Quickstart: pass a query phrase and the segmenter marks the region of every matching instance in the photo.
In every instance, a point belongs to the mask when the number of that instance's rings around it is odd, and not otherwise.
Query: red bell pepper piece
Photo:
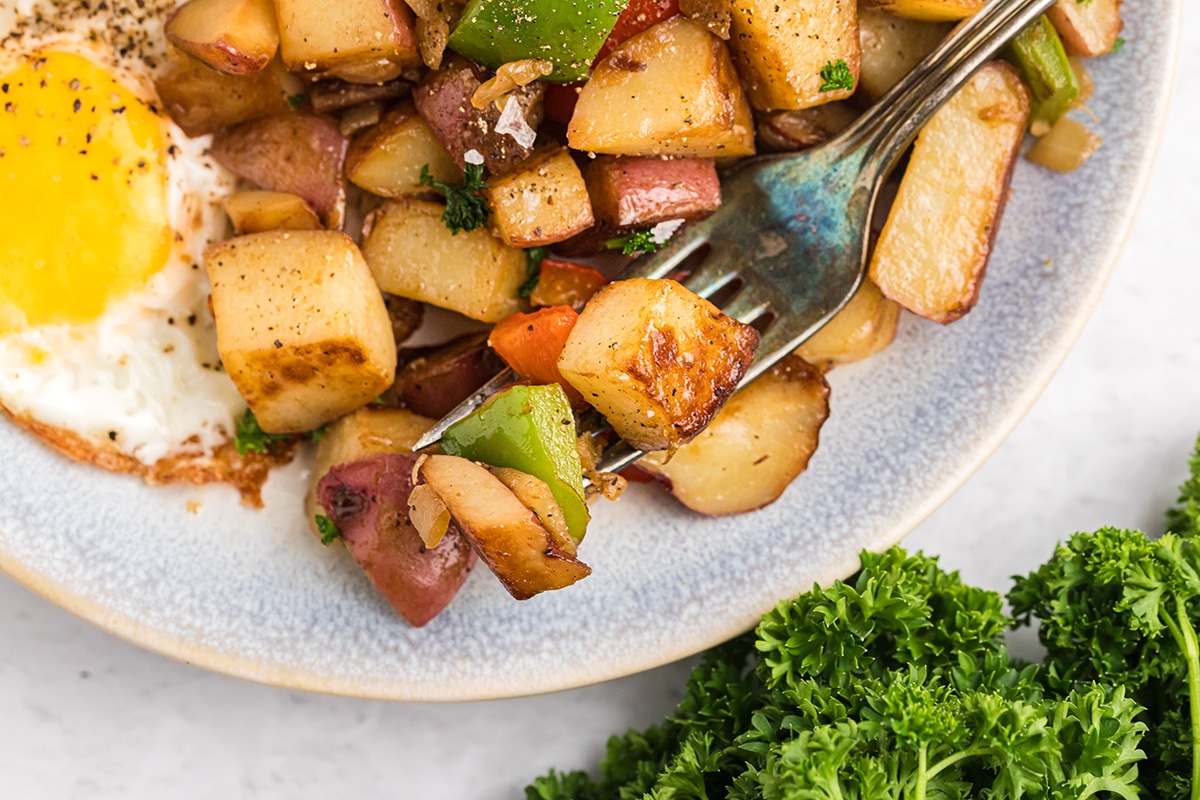
[[[493,329],[489,337],[489,344],[500,358],[518,374],[537,384],[560,383],[573,407],[582,408],[588,406],[583,396],[572,386],[564,380],[557,366],[557,360],[578,317],[577,312],[569,306],[554,306],[527,313],[514,314],[500,321]]]
[[[600,272],[592,268],[562,260],[547,258],[542,261],[537,285],[529,299],[536,306],[570,306],[578,310],[595,292],[608,283],[608,279]]]

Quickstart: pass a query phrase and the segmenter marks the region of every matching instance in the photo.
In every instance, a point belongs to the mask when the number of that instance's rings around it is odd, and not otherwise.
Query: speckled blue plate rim
[[[1128,43],[1120,56],[1096,61],[1097,94],[1092,102],[1107,142],[1085,168],[1070,176],[1053,176],[1021,164],[978,307],[948,329],[906,317],[893,347],[868,361],[831,372],[833,412],[812,465],[779,502],[754,514],[718,519],[698,518],[643,486],[620,503],[600,506],[583,554],[597,572],[575,588],[515,604],[483,570],[473,576],[447,612],[419,632],[400,623],[346,558],[333,556],[303,532],[296,496],[306,477],[301,463],[271,478],[267,516],[253,516],[218,488],[148,490],[133,481],[65,462],[14,430],[0,432],[0,457],[11,466],[0,475],[0,571],[68,611],[127,641],[187,663],[275,686],[348,696],[413,701],[479,700],[559,691],[628,675],[686,657],[747,630],[776,600],[851,573],[861,549],[882,549],[900,540],[959,488],[1011,432],[1040,395],[1084,328],[1109,282],[1144,196],[1165,123],[1180,50],[1181,0],[1133,0],[1125,4]],[[1033,202],[1045,189],[1061,201],[1054,214]]]

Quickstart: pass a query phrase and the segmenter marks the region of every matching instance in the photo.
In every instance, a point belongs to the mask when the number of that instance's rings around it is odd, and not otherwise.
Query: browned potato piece
[[[233,225],[234,231],[238,235],[279,229],[296,230],[319,229],[321,225],[319,218],[309,205],[299,196],[287,193],[263,191],[244,191],[227,196],[224,201],[224,207]]]
[[[492,212],[491,221],[493,232],[508,245],[523,248],[545,245],[561,241],[591,227],[594,221],[591,202],[580,170],[566,148],[556,147],[525,162],[520,169],[491,180],[488,195]]]
[[[859,43],[857,29],[857,3],[853,0],[793,0],[785,4],[774,0],[724,0],[732,16],[729,43],[735,66],[743,82],[750,104],[758,110],[799,109],[850,97],[855,86],[820,91],[823,82],[820,72],[827,65],[843,61],[857,81],[859,66]]]
[[[449,309],[484,322],[495,322],[525,307],[516,291],[527,277],[526,257],[523,251],[509,247],[484,229],[452,234],[441,218],[445,207],[438,203],[411,198],[404,198],[388,202],[369,216],[363,241],[363,254],[382,291]]]
[[[1065,51],[1071,56],[1092,57],[1110,52],[1124,27],[1120,12],[1121,0],[1089,0],[1083,3],[1076,0],[1060,0],[1047,11],[1047,15],[1062,40]]]
[[[378,124],[355,139],[351,145],[346,160],[346,175],[352,183],[372,193],[385,197],[401,197],[426,192],[430,189],[419,184],[422,166],[427,166],[432,177],[444,183],[462,183],[462,172],[438,141],[410,102],[405,102],[388,113]]]
[[[859,114],[845,102],[833,102],[798,110],[768,112],[758,115],[757,130],[760,148],[769,152],[789,152],[802,150],[819,145],[833,138],[851,125]]]
[[[343,164],[348,144],[335,123],[323,117],[305,114],[290,113],[261,118],[218,133],[213,138],[212,153],[217,161],[242,177],[267,190],[295,194],[303,198],[319,215],[327,228],[341,228],[345,208],[345,182]]]
[[[404,69],[421,64],[413,33],[413,13],[402,0],[341,0],[333,4],[318,0],[275,0],[281,38],[281,52],[285,65],[294,73],[317,77],[336,77],[352,83],[381,83],[398,77]]]
[[[183,51],[221,72],[233,75],[245,75],[260,71],[271,61],[279,47],[279,37],[272,0],[190,0],[175,11],[164,27],[169,41]]]
[[[567,131],[570,146],[580,151],[621,155],[663,155],[709,157],[745,156],[754,154],[754,132],[751,114],[725,43],[702,27],[678,15],[629,38],[595,65],[592,76],[582,89]]]
[[[424,305],[416,301],[385,293],[384,299],[391,323],[395,342],[400,345],[420,327],[424,316]]]
[[[212,133],[225,128],[274,114],[286,113],[292,109],[288,99],[302,93],[302,86],[298,79],[288,73],[278,59],[271,61],[265,69],[246,76],[233,76],[218,72],[191,57],[181,56],[173,65],[155,80],[155,90],[171,118],[188,136],[195,137]]]
[[[912,20],[881,11],[862,8],[858,17],[861,54],[859,79],[855,100],[867,105],[874,103],[938,45],[952,27],[947,23]]]
[[[925,125],[916,142],[894,204],[879,239],[870,264],[870,277],[885,295],[916,314],[941,323],[949,323],[967,313],[975,303],[1007,195],[1012,169],[1019,152],[1031,107],[1031,96],[1015,68],[1004,62],[990,62]]]
[[[437,546],[427,548],[410,518],[409,500],[413,491],[413,470],[419,457],[411,453],[378,453],[352,462],[335,465],[319,484],[318,493],[322,508],[338,530],[346,546],[376,589],[415,628],[425,625],[450,603],[476,563],[476,556],[469,542],[457,526],[451,525]]]
[[[472,96],[482,83],[482,76],[472,64],[460,58],[454,58],[440,71],[431,73],[414,92],[413,99],[417,110],[425,120],[433,134],[461,170],[466,166],[465,154],[473,150],[482,156],[485,168],[489,174],[500,175],[517,168],[533,153],[534,142],[521,143],[509,132],[497,129],[503,112],[493,102],[483,109],[475,109],[471,102]],[[513,90],[508,97],[530,129],[536,130],[542,119],[542,99],[545,91],[543,82],[536,82]]]
[[[559,372],[605,417],[619,436],[640,450],[674,450],[697,435],[705,427],[736,388],[751,363],[760,337],[756,330],[723,314],[719,309],[672,280],[637,279],[612,282],[592,296],[574,326],[558,360]]]
[[[373,454],[411,452],[413,446],[426,431],[435,423],[434,419],[422,417],[408,410],[369,406],[365,406],[329,424],[318,442],[304,503],[306,517],[313,534],[320,536],[314,517],[323,512],[317,496],[317,488],[322,478],[335,466],[356,461]]]
[[[699,158],[666,159],[624,156],[601,156],[587,165],[584,176],[597,222],[609,229],[650,226],[669,220],[680,219],[693,220],[708,216],[719,208],[721,201],[720,186],[713,159]]]
[[[479,555],[515,599],[525,600],[541,592],[567,587],[592,573],[588,566],[560,549],[534,513],[519,500],[515,494],[483,466],[456,456],[432,455],[421,464],[420,475],[442,500]]]
[[[791,355],[734,395],[703,432],[668,459],[664,453],[650,453],[638,464],[667,484],[673,495],[688,507],[703,514],[722,515],[751,511],[773,502],[806,467],[817,447],[819,431],[829,414],[829,388],[820,370]]]
[[[861,0],[864,8],[878,9],[904,18],[927,21],[956,21],[973,15],[983,7],[985,0]]]
[[[223,365],[265,431],[273,433],[307,432],[362,406],[379,396],[394,380],[396,349],[385,304],[357,247],[349,237],[335,231],[276,231],[245,235],[209,247],[205,252],[205,263],[212,286],[211,303],[216,324],[218,349]]]
[[[900,306],[884,296],[869,279],[865,279],[850,301],[823,327],[796,350],[795,355],[823,369],[863,359],[884,349],[893,341],[900,313]]]

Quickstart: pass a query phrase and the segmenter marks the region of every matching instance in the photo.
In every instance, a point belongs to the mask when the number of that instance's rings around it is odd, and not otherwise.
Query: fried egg
[[[0,403],[10,416],[73,456],[124,471],[163,475],[153,465],[210,457],[232,438],[236,419],[246,407],[218,361],[214,324],[207,306],[208,286],[199,260],[206,243],[222,238],[225,223],[219,201],[233,187],[233,178],[207,157],[207,139],[188,140],[156,106],[152,70],[163,61],[161,25],[173,2],[72,3],[19,7],[11,0],[0,0],[0,32],[10,29],[0,45],[0,319]]]

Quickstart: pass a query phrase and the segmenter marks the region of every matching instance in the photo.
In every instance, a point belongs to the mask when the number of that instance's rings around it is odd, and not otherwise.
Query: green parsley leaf
[[[626,235],[610,239],[605,242],[606,249],[620,249],[625,256],[632,256],[639,253],[653,253],[665,244],[654,236],[652,227],[645,227],[633,231]]]
[[[1122,37],[1117,37],[1109,53],[1115,54],[1119,52],[1126,44],[1126,40]]]
[[[236,430],[234,444],[239,455],[244,456],[249,452],[264,453],[271,449],[276,442],[285,441],[290,438],[288,434],[270,434],[262,430],[252,410],[248,409],[236,423]]]
[[[1200,438],[1198,438],[1192,455],[1189,461],[1190,477],[1180,486],[1178,500],[1180,506],[1166,511],[1166,526],[1168,531],[1200,539]]]
[[[322,440],[327,432],[328,423],[310,431],[309,434],[311,441],[315,443]]]
[[[539,246],[526,249],[527,267],[527,279],[517,290],[518,296],[527,300],[537,288],[540,278],[540,266],[542,262],[549,254],[549,249],[543,246]]]
[[[334,541],[342,538],[342,534],[330,518],[323,515],[316,515],[315,520],[318,530],[321,536],[321,541],[323,545],[328,546]]]
[[[817,88],[820,93],[839,90],[852,90],[855,85],[855,79],[847,63],[839,58],[836,62],[827,62],[825,66],[821,68],[820,73],[821,85]]]
[[[290,107],[294,109],[300,107],[305,101],[307,97],[303,94],[295,94],[287,97],[287,101]]]
[[[463,185],[459,186],[438,181],[431,176],[427,165],[422,166],[419,180],[420,184],[440,190],[446,198],[446,209],[441,219],[455,236],[459,231],[471,231],[484,226],[487,222],[489,211],[486,198],[478,194],[479,191],[487,189],[488,185],[483,179],[483,165],[467,164],[465,168]]]

